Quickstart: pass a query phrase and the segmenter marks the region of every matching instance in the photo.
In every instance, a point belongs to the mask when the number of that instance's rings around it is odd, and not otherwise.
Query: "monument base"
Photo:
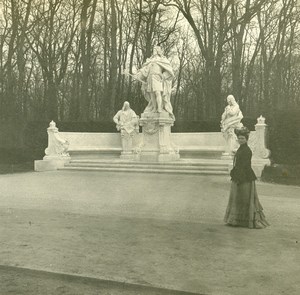
[[[121,152],[120,159],[132,161],[139,161],[140,159],[140,155],[138,153],[130,152]]]
[[[144,151],[146,150],[142,151],[138,160],[144,162],[169,162],[176,161],[180,159],[180,155],[175,153],[162,154],[158,151]]]
[[[46,171],[51,171],[56,170],[60,168],[63,168],[66,163],[70,162],[71,158],[69,157],[51,157],[46,156],[42,159],[44,160],[35,160],[34,163],[34,170],[39,172]]]
[[[268,159],[258,159],[254,158],[253,160],[252,158],[252,165],[251,163],[252,168],[254,171],[258,179],[260,179],[262,175],[263,169],[264,171],[265,166],[269,166],[271,165],[271,161]]]
[[[234,157],[235,156],[227,152],[223,152],[221,158],[223,160],[232,160]]]
[[[174,121],[167,112],[164,111],[160,113],[143,113],[139,122],[142,127],[142,143],[140,147],[140,161],[151,162],[164,162],[177,161],[180,157],[179,153],[178,148],[173,145],[171,138],[171,128],[174,124]]]

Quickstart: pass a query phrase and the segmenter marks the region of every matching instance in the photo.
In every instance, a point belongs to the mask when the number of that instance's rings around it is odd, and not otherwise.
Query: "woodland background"
[[[159,44],[172,64],[176,75],[173,84],[172,103],[176,120],[173,132],[220,131],[219,122],[226,103],[226,96],[231,93],[235,96],[245,117],[244,124],[253,130],[256,118],[263,114],[269,126],[269,145],[272,151],[272,161],[277,163],[300,164],[300,2],[296,0],[82,0],[0,0],[0,145],[2,162],[19,162],[41,158],[47,143],[46,128],[53,119],[61,131],[116,132],[112,117],[121,108],[124,101],[128,100],[137,114],[141,114],[146,105],[138,82],[121,73],[125,68],[134,73],[152,53],[153,46]]]

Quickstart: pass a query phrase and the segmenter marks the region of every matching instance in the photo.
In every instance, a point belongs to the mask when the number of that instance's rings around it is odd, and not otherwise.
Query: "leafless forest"
[[[300,108],[300,3],[296,0],[176,0],[172,1],[160,0],[0,0],[1,9],[0,22],[0,114],[2,120],[20,120],[24,122],[42,120],[76,121],[107,120],[121,107],[123,101],[128,100],[137,113],[141,113],[145,105],[140,89],[140,84],[121,73],[125,68],[133,72],[151,55],[153,45],[160,44],[165,54],[172,62],[176,75],[173,86],[172,102],[177,120],[205,120],[219,117],[224,108],[226,95],[231,93],[235,95],[245,115],[254,118],[259,115],[273,110]]]

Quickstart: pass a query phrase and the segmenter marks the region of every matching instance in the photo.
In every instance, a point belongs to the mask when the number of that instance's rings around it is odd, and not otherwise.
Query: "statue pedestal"
[[[71,158],[68,152],[69,142],[61,137],[54,121],[51,121],[47,129],[48,137],[48,146],[45,150],[45,155],[42,160],[34,161],[34,171],[47,171],[56,170],[64,167],[65,163],[70,162]]]
[[[133,141],[134,137],[136,134],[137,133],[133,132],[130,134],[129,134],[124,130],[122,130],[121,133],[122,153],[121,151],[120,159],[127,160],[131,160],[138,161],[139,159],[139,155],[135,150],[133,147]]]
[[[179,160],[180,156],[178,150],[178,148],[174,146],[171,140],[171,128],[174,124],[174,120],[171,118],[167,112],[164,111],[160,113],[143,113],[139,122],[140,126],[142,126],[142,143],[140,147],[140,161],[151,162],[166,162]]]

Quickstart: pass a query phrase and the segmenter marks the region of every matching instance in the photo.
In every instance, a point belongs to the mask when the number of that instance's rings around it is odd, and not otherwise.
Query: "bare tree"
[[[81,25],[80,46],[79,48],[82,71],[80,77],[81,84],[80,99],[80,114],[79,118],[81,121],[85,121],[89,118],[90,110],[89,111],[91,98],[89,91],[89,82],[91,63],[92,39],[92,35],[95,16],[97,0],[83,0],[83,4],[82,4],[80,21]],[[88,18],[88,11],[91,4],[90,16]]]
[[[33,25],[30,35],[26,36],[32,50],[36,56],[40,64],[42,70],[44,83],[45,107],[45,112],[49,121],[50,119],[58,120],[58,92],[60,84],[65,75],[68,63],[68,59],[71,49],[72,42],[75,34],[76,28],[74,17],[63,9],[60,9],[62,4],[62,0],[52,0],[46,5],[37,4],[35,18],[40,20]]]

